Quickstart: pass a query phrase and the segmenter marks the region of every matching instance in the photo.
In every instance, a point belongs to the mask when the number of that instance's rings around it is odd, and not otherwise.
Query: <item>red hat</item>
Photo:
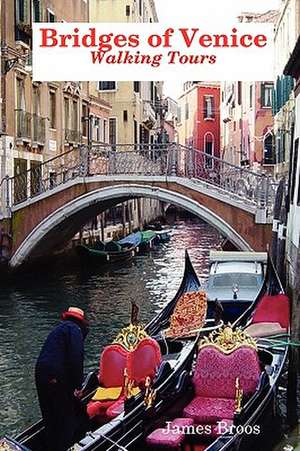
[[[67,320],[69,318],[74,318],[79,320],[85,322],[85,319],[84,312],[82,309],[75,307],[69,307],[69,309],[61,315],[63,320]]]

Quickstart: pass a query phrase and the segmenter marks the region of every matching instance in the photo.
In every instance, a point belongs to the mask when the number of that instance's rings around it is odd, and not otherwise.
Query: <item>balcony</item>
[[[22,110],[16,110],[16,137],[18,141],[22,141],[20,143],[22,145],[23,141],[28,142],[31,140],[32,132],[32,115],[29,113]]]
[[[69,129],[65,129],[65,142],[71,144],[79,144],[81,141],[81,134],[79,130]]]
[[[45,144],[46,124],[45,125],[46,119],[39,116],[35,114],[33,116],[32,114],[22,110],[16,110],[16,134],[17,144],[21,144],[32,141],[32,147],[36,147],[41,146]]]
[[[40,145],[44,145],[45,143],[45,133],[46,129],[45,122],[45,118],[43,118],[37,115],[33,115],[32,117],[33,129],[33,134],[32,136],[33,144]]]
[[[156,113],[153,106],[150,102],[145,102],[143,105],[143,121],[147,128],[151,129],[152,128],[153,128],[156,122]]]

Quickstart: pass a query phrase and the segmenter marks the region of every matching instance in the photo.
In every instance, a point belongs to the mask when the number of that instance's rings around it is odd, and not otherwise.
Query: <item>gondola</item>
[[[92,246],[79,245],[75,248],[78,255],[81,260],[85,262],[89,262],[101,264],[107,264],[120,263],[132,259],[137,251],[142,240],[142,236],[141,232],[136,232],[118,241],[112,241],[105,243],[99,240]]]
[[[141,236],[141,242],[139,246],[139,250],[142,252],[146,251],[153,248],[154,245],[157,240],[157,233],[151,230],[141,231],[142,238]]]
[[[170,326],[170,321],[179,301],[185,293],[194,292],[201,287],[187,255],[185,273],[181,285],[174,299],[145,327],[148,334],[155,337],[160,346],[163,357],[163,361],[151,387],[125,401],[125,409],[107,423],[97,426],[89,424],[86,430],[93,430],[77,442],[74,449],[88,451],[93,450],[142,449],[149,444],[145,441],[149,435],[169,417],[180,415],[191,394],[189,387],[191,387],[190,375],[199,339],[203,338],[211,330],[220,330],[221,325],[215,326],[212,318],[208,318],[203,329],[193,337],[185,337],[174,339],[167,338],[164,331]],[[263,396],[272,402],[274,398],[274,391],[286,357],[287,346],[280,345],[275,348],[268,344],[268,339],[263,339],[259,346],[259,355],[262,365],[267,365],[272,371],[272,361],[274,368],[274,378],[268,377],[264,372],[261,379],[257,397],[253,397],[242,409],[239,415],[239,421],[246,423],[249,411],[259,414],[261,406],[261,400]],[[247,310],[235,325],[245,326],[258,305],[265,294],[279,293],[282,289],[274,272],[269,270],[262,291],[252,307]],[[42,447],[42,423],[38,423],[15,438],[18,444],[34,451],[41,451]],[[227,449],[254,449],[247,446],[243,448],[230,448],[232,440],[234,447],[241,436],[230,435],[230,441],[227,434],[210,443],[208,449],[212,450]],[[90,401],[92,395],[88,395],[85,402]],[[273,353],[278,355],[273,361]]]
[[[191,379],[181,394],[180,399],[173,397],[172,407],[161,418],[151,422],[145,418],[142,439],[131,440],[135,445],[128,448],[139,450],[162,450],[174,443],[183,450],[193,449],[211,451],[251,451],[255,449],[262,451],[271,451],[281,437],[280,418],[276,402],[276,396],[281,376],[286,365],[289,343],[289,302],[271,261],[269,260],[266,278],[262,291],[256,300],[232,326],[226,327],[200,341],[197,359]],[[121,443],[126,447],[125,439]]]
[[[139,421],[137,427],[134,426],[138,418],[142,418],[146,407],[145,403],[146,393],[153,394],[155,389],[161,398],[167,397],[170,390],[179,390],[191,368],[199,335],[215,329],[214,318],[206,319],[206,312],[207,306],[205,306],[205,316],[203,310],[203,327],[199,333],[197,326],[190,336],[186,336],[177,339],[169,338],[166,333],[170,327],[172,315],[179,301],[187,294],[204,294],[200,292],[201,286],[187,253],[186,254],[184,275],[180,286],[174,298],[166,306],[143,330],[133,324],[121,331],[122,340],[126,334],[128,341],[132,340],[132,332],[138,331],[135,337],[145,334],[150,339],[155,342],[159,350],[161,357],[159,368],[154,378],[151,386],[126,400],[123,406],[124,410],[112,420],[99,427],[99,421],[94,418],[85,425],[85,431],[94,431],[90,434],[83,435],[77,444],[75,449],[91,450],[96,449],[109,449],[111,441],[119,440],[127,429],[131,431],[132,427],[136,432],[143,423]],[[43,441],[43,422],[41,420],[14,438],[20,450],[41,451],[45,449]],[[83,403],[89,405],[99,383],[97,379],[97,384],[87,382],[89,394],[84,398]],[[89,381],[95,381],[95,374]],[[148,397],[148,403],[152,396]]]

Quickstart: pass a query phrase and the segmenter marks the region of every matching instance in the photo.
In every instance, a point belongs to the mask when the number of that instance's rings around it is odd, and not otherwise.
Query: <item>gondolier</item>
[[[70,307],[67,311],[62,314],[62,322],[54,328],[47,338],[43,346],[37,361],[35,372],[36,384],[40,406],[45,425],[47,448],[50,451],[63,451],[70,447],[73,442],[75,433],[77,427],[76,410],[76,405],[81,394],[80,390],[83,380],[84,340],[88,331],[88,326],[84,316],[84,312],[80,309],[75,307]]]

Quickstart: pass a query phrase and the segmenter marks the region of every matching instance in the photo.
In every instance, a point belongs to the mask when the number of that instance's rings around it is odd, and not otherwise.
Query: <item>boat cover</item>
[[[141,232],[142,236],[142,243],[147,243],[149,242],[157,236],[156,232],[149,230]]]
[[[130,245],[136,247],[141,243],[142,237],[142,233],[140,232],[135,232],[137,233],[133,233],[122,239],[117,242],[122,246],[126,245]]]

